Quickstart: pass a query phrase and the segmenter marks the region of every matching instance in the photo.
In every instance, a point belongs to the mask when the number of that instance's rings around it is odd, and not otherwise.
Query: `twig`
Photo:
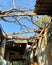
[[[14,20],[15,21],[5,19],[3,16],[1,19],[6,22],[17,22]]]
[[[20,24],[21,29],[23,28],[21,27],[29,28],[26,26],[21,24],[19,21],[20,21],[20,17],[19,20],[17,20],[17,18],[13,16],[16,21],[17,21],[17,22],[14,22],[17,23],[18,22],[19,26]]]

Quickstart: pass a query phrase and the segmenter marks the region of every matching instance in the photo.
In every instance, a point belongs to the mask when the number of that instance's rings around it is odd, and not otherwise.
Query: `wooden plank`
[[[14,40],[15,43],[23,43],[21,44],[26,43],[29,41],[25,40]]]

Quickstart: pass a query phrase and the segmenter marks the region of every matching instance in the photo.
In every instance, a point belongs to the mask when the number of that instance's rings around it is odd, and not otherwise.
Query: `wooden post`
[[[9,51],[7,49],[6,53],[6,57],[7,65],[11,64],[10,63],[9,58]]]
[[[3,65],[3,59],[4,61],[3,57],[4,59],[5,47],[6,43],[6,39],[2,39],[1,43],[0,52],[0,65]]]

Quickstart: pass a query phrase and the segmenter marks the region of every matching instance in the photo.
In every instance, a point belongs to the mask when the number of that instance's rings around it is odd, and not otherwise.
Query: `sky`
[[[23,29],[21,30],[19,25],[11,22],[10,23],[8,22],[4,22],[4,21],[0,19],[0,23],[2,26],[3,30],[7,33],[13,32],[17,32],[22,31],[27,29]],[[34,9],[34,6],[36,2],[36,0],[15,0],[16,6],[16,8],[21,9],[28,9],[26,8],[30,9],[28,8],[33,9]],[[12,8],[13,8],[13,0],[0,0],[0,10],[6,10]],[[23,24],[27,25],[28,27],[28,29],[36,29],[37,27],[30,22],[26,21],[28,20],[22,19],[19,21]],[[35,34],[33,33],[28,33],[30,34],[25,34],[25,36],[33,36]],[[7,19],[11,19],[13,18],[9,18]],[[22,36],[24,36],[23,33]],[[20,34],[19,36],[21,36]],[[35,17],[35,19],[36,19],[36,18]]]

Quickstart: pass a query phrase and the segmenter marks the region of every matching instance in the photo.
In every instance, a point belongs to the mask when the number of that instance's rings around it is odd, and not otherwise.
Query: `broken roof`
[[[34,11],[36,13],[39,15],[51,15],[52,17],[52,0],[37,0],[36,3]]]

